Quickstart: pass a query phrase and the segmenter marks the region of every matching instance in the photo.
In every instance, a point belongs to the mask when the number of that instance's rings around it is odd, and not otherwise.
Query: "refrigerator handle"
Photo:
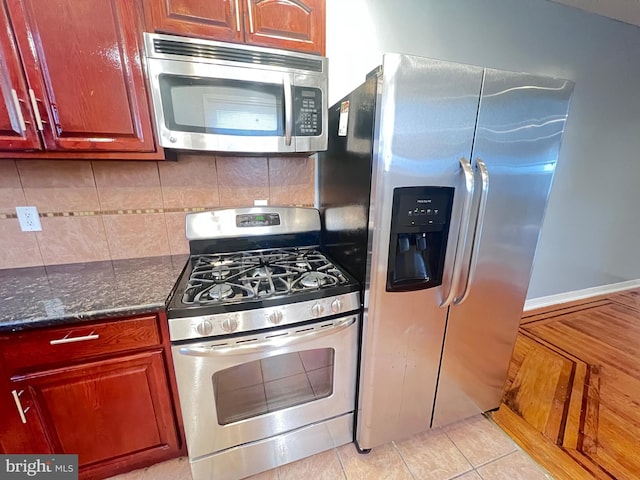
[[[462,157],[460,160],[460,165],[465,178],[465,195],[461,219],[460,228],[458,234],[449,290],[446,296],[440,304],[440,308],[444,308],[448,306],[453,302],[461,274],[463,263],[466,241],[468,235],[471,212],[471,208],[473,201],[475,183],[473,170],[469,161]]]
[[[473,237],[473,243],[469,268],[466,278],[465,287],[461,296],[454,299],[453,304],[458,305],[465,301],[468,296],[477,265],[479,245],[483,226],[487,198],[489,190],[489,174],[485,163],[480,158],[476,158],[476,166],[480,173],[482,184],[482,188],[479,201]]]

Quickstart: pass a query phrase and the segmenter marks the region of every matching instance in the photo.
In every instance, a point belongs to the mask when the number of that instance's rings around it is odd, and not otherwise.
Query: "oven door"
[[[358,315],[352,315],[313,324],[248,335],[173,346],[172,350],[189,454],[192,459],[217,452],[224,449],[264,439],[354,411],[357,361]]]

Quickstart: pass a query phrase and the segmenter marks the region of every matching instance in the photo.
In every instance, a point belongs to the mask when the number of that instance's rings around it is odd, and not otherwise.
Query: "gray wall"
[[[528,299],[567,292],[640,278],[640,255],[637,245],[640,241],[640,28],[543,0],[327,0],[327,55],[330,59],[329,94],[331,104],[364,80],[364,74],[380,63],[382,52],[394,51],[495,68],[566,78],[576,83],[565,135],[533,270]]]

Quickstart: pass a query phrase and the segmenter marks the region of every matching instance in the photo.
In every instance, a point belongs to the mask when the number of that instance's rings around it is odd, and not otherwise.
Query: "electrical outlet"
[[[268,204],[268,200],[266,199],[255,199],[254,202],[254,206],[267,206]]]
[[[16,210],[21,229],[23,231],[42,231],[42,228],[39,215],[36,206],[27,206],[25,207],[16,207]]]

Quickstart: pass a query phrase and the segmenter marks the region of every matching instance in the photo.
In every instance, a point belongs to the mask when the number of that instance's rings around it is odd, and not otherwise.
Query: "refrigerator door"
[[[387,54],[384,58],[375,111],[368,234],[369,246],[365,284],[363,333],[356,438],[360,448],[366,449],[428,429],[430,425],[447,312],[440,304],[448,294],[463,203],[464,179],[459,160],[470,157],[483,72],[481,68],[410,56]],[[442,285],[433,288],[402,292],[386,292],[387,269],[394,188],[417,186],[435,186],[455,188]],[[350,109],[358,110],[358,105],[350,105]]]
[[[485,207],[477,220],[474,239],[468,243],[476,247],[467,249],[465,259],[466,268],[449,314],[432,427],[438,426],[498,407],[526,296],[534,256],[564,130],[573,83],[568,81],[486,69],[473,151],[477,193],[474,208]],[[486,204],[478,205],[484,192]]]

